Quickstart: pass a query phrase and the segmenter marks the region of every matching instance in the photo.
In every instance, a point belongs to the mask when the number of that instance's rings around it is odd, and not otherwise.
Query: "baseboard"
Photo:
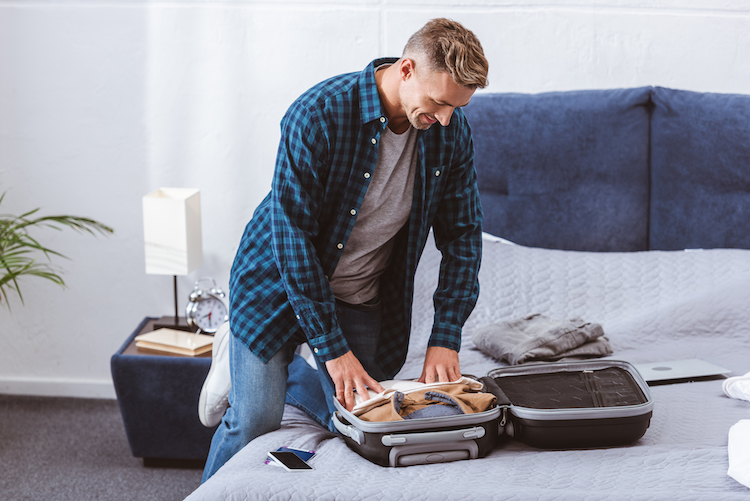
[[[104,380],[46,378],[6,378],[0,377],[0,393],[5,394],[43,396],[113,399],[117,398],[111,379]]]

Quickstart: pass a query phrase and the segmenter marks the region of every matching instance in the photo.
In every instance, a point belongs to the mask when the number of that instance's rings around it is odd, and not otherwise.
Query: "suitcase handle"
[[[461,441],[459,442],[447,442],[441,443],[439,448],[435,448],[435,444],[426,444],[399,446],[393,447],[389,454],[389,464],[391,467],[439,463],[465,459],[476,459],[479,455],[479,450],[475,441]]]
[[[364,442],[364,433],[357,428],[351,425],[346,425],[341,422],[338,417],[338,411],[332,415],[332,420],[335,428],[343,435],[350,438],[355,442],[361,446]]]
[[[438,443],[468,441],[481,438],[486,434],[485,429],[481,426],[474,426],[476,427],[462,429],[432,432],[423,432],[404,434],[385,435],[380,439],[384,446],[394,446],[424,444],[434,444]]]

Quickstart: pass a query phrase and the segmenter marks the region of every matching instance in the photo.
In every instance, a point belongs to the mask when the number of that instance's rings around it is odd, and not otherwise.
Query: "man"
[[[228,407],[215,434],[204,473],[204,481],[253,438],[279,427],[285,401],[298,406],[332,431],[333,394],[348,410],[354,406],[354,392],[366,395],[367,389],[383,391],[377,380],[392,379],[404,362],[408,346],[415,271],[431,227],[443,256],[439,284],[434,297],[436,312],[420,381],[454,381],[461,376],[458,353],[462,327],[478,297],[477,277],[481,251],[481,212],[476,185],[470,128],[460,108],[468,103],[476,89],[486,86],[488,66],[478,39],[458,23],[435,18],[410,38],[400,59],[377,59],[361,72],[337,76],[312,87],[293,103],[281,122],[281,138],[271,192],[257,208],[244,233],[230,277],[230,334],[217,334],[216,345],[227,339],[231,380]],[[206,411],[216,404],[215,396],[204,402],[214,366],[204,386],[199,413],[204,424],[216,424]],[[318,367],[317,373],[293,352],[304,341],[312,348]]]

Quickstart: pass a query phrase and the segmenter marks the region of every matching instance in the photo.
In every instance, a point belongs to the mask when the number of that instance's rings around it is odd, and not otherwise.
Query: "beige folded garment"
[[[444,405],[443,401],[429,396],[429,394],[437,394],[445,397],[461,409],[457,414],[472,414],[486,411],[494,405],[496,398],[493,394],[478,392],[468,384],[445,384],[435,388],[418,390],[405,394],[393,391],[388,399],[358,416],[361,420],[373,422],[400,421],[412,414],[417,414],[429,407]],[[403,398],[396,406],[394,401],[397,393]]]
[[[468,385],[472,391],[478,391],[482,389],[483,383],[467,377],[462,377],[452,382],[423,383],[413,380],[391,380],[379,382],[385,391],[379,393],[369,390],[368,400],[363,400],[359,394],[355,395],[356,404],[352,411],[356,417],[371,409],[380,405],[389,400],[392,395],[397,391],[405,394],[409,394],[413,392],[439,388],[444,386],[457,385]]]

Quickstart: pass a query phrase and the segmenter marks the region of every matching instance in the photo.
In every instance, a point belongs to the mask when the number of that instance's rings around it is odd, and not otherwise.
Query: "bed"
[[[488,94],[475,96],[466,111],[474,132],[478,176],[485,217],[485,228],[479,302],[465,325],[460,356],[463,373],[481,375],[502,364],[479,351],[470,340],[473,331],[487,324],[540,312],[554,318],[579,317],[602,325],[615,353],[610,358],[636,363],[698,358],[726,367],[738,376],[750,371],[750,199],[750,96],[706,94],[659,88],[647,88],[538,94]],[[650,426],[641,440],[628,446],[579,450],[540,450],[505,437],[486,458],[389,469],[372,464],[349,449],[342,438],[325,431],[298,409],[287,406],[281,429],[255,439],[190,496],[188,500],[357,499],[409,500],[476,499],[530,500],[671,499],[721,500],[748,499],[749,489],[727,476],[727,432],[738,420],[750,418],[750,402],[724,396],[719,379],[650,387],[655,404]],[[429,242],[418,268],[412,336],[401,378],[418,377],[432,321],[431,294],[437,284],[440,254]],[[315,450],[314,471],[296,475],[264,464],[268,451],[282,446]]]

